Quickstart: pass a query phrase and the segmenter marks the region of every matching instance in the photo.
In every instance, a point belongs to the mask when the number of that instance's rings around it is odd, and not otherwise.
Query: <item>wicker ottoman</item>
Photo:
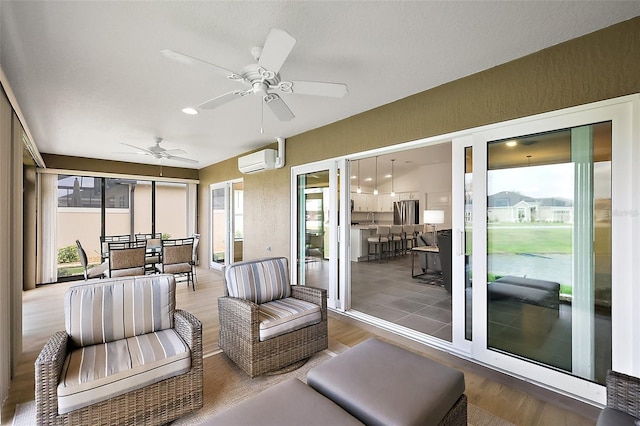
[[[337,405],[312,389],[297,379],[293,378],[282,382],[232,407],[202,423],[204,425],[237,426],[260,425],[296,426],[301,425],[316,426],[339,425],[363,425]]]
[[[374,339],[368,340],[310,370],[307,376],[307,384],[339,405],[352,415],[367,425],[467,425],[467,401],[464,392],[464,373],[393,345]]]

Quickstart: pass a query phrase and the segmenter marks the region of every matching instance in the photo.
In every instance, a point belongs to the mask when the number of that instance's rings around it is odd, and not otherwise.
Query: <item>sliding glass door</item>
[[[602,384],[611,363],[611,121],[489,142],[487,163],[487,285],[488,347],[547,365]]]
[[[346,220],[339,213],[345,214],[345,200],[339,195],[345,191],[340,187],[345,184],[341,177],[345,162],[327,162],[320,165],[303,166],[292,168],[292,204],[294,208],[292,212],[292,235],[295,235],[295,243],[292,248],[292,282],[299,285],[307,285],[327,289],[328,306],[341,309],[340,282],[344,282],[345,262],[340,255],[343,249],[338,241],[345,241],[345,228],[338,225]]]
[[[244,193],[242,180],[237,180],[211,185],[210,190],[210,220],[211,240],[209,263],[212,268],[219,269],[231,263],[243,260],[243,245],[244,241],[243,222],[243,198]]]
[[[627,180],[629,171],[623,164],[630,145],[628,111],[622,104],[551,116],[483,131],[454,141],[454,227],[458,236],[453,261],[455,286],[465,289],[454,315],[454,346],[487,364],[594,401],[603,401],[606,370],[629,368],[629,358],[625,351],[624,322],[631,318],[631,311],[624,301],[623,283],[628,280],[629,260],[621,253],[616,254],[616,238],[624,238],[624,229],[615,225],[627,220],[616,216],[615,211],[624,211],[628,195],[623,185],[615,184]]]

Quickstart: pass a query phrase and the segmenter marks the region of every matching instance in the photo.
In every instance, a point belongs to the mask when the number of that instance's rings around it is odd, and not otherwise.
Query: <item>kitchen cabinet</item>
[[[394,197],[389,194],[384,194],[382,195],[378,195],[377,206],[377,211],[382,212],[393,212],[394,206],[394,202],[399,201],[399,195],[395,193]]]
[[[354,204],[353,212],[393,212],[394,203],[400,199],[398,194],[392,196],[389,194],[381,194],[379,195],[350,193]]]
[[[420,196],[420,193],[416,192],[405,192],[399,194],[399,200],[419,200]]]
[[[367,212],[376,211],[377,207],[377,204],[374,205],[374,200],[376,204],[377,202],[372,194],[362,194],[352,193],[351,195],[354,202],[354,212]]]

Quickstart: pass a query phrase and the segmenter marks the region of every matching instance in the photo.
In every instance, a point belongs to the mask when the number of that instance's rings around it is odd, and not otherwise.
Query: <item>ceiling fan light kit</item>
[[[272,28],[269,33],[263,47],[253,47],[250,52],[257,62],[243,67],[239,73],[188,55],[170,50],[161,50],[162,54],[171,59],[181,63],[191,65],[197,63],[202,63],[211,67],[231,80],[243,83],[248,88],[244,90],[234,90],[215,97],[202,103],[198,107],[202,109],[214,109],[234,100],[250,94],[259,96],[263,105],[267,105],[274,115],[281,121],[288,121],[296,117],[276,91],[287,94],[308,95],[341,98],[348,92],[346,84],[337,83],[302,81],[283,81],[279,73],[281,68],[295,45],[296,39],[283,30]]]
[[[183,149],[174,149],[168,150],[160,146],[160,144],[164,139],[157,137],[154,145],[147,148],[140,147],[126,143],[121,144],[136,149],[137,151],[131,154],[148,155],[154,158],[162,161],[163,159],[172,160],[193,164],[198,164],[199,161],[188,158],[179,156],[176,154],[187,154]]]

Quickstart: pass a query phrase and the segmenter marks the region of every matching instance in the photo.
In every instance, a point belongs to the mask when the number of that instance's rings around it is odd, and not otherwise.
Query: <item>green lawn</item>
[[[488,253],[524,253],[547,254],[570,254],[572,249],[572,229],[567,227],[561,227],[550,225],[535,226],[537,227],[528,226],[524,227],[514,226],[507,227],[493,226],[488,229]]]
[[[489,226],[487,240],[489,254],[508,253],[558,254],[570,254],[572,249],[572,229],[568,227],[555,224],[518,224],[500,225],[493,224]],[[468,228],[466,234],[467,241],[471,241],[471,232]],[[471,243],[466,246],[471,247]]]

